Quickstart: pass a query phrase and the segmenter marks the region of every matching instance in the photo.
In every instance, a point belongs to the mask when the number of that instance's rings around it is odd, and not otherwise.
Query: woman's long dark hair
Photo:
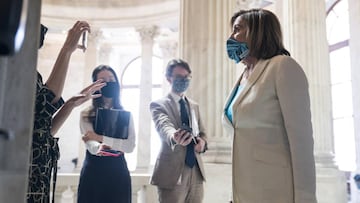
[[[93,70],[92,77],[92,81],[94,82],[98,79],[97,76],[101,71],[105,70],[109,71],[113,74],[115,78],[115,82],[119,85],[119,91],[120,89],[120,83],[117,76],[115,72],[110,66],[106,65],[99,65]],[[93,123],[94,123],[97,109],[100,107],[103,107],[104,103],[103,97],[99,97],[92,100],[92,107],[90,111],[89,112],[89,120]],[[123,109],[123,108],[120,101],[120,91],[119,93],[116,97],[112,98],[113,106],[114,109]]]
[[[242,18],[246,23],[248,27],[247,37],[249,40],[249,45],[250,55],[258,59],[268,59],[274,56],[279,55],[286,55],[290,56],[289,51],[284,48],[280,22],[279,21],[275,14],[270,11],[263,9],[253,9],[249,10],[241,10],[235,13],[232,17],[230,22],[232,27],[237,17],[242,16]]]

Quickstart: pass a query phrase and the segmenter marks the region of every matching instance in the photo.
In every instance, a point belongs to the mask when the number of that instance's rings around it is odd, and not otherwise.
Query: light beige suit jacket
[[[224,111],[223,123],[233,136],[233,150],[232,154],[233,168],[233,197],[234,203],[316,203],[315,190],[316,186],[315,177],[315,168],[313,150],[313,142],[308,83],[302,68],[289,56],[276,56],[270,59],[258,61],[253,71],[233,106],[233,123],[228,119]],[[235,86],[227,100],[225,108],[229,105],[236,90]],[[240,84],[241,77],[236,85]]]
[[[175,131],[181,127],[181,119],[179,110],[177,108],[177,103],[169,93],[167,96],[159,100],[151,102],[150,107],[151,114],[156,128],[160,136],[162,145],[154,167],[153,174],[151,180],[151,184],[156,185],[161,188],[168,189],[173,189],[178,182],[179,178],[183,171],[185,163],[186,147],[180,145],[176,145],[170,140]],[[198,136],[199,136],[206,140],[206,134],[200,116],[198,104],[186,97],[190,108],[190,124],[194,131],[194,123],[198,124]],[[196,152],[196,157],[203,180],[205,180],[204,166],[200,154]],[[193,119],[196,119],[196,123]]]

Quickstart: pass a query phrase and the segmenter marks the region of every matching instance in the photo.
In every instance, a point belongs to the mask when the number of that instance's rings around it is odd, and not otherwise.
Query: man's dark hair
[[[166,75],[165,73],[166,78],[170,78],[172,76],[173,70],[176,66],[180,66],[187,70],[190,74],[191,72],[191,70],[187,62],[181,59],[173,59],[169,61],[166,68]]]

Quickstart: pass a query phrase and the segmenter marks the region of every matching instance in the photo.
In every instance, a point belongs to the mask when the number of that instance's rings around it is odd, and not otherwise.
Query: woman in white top
[[[110,66],[104,65],[100,65],[93,70],[92,79],[95,81],[100,79],[106,82],[106,86],[102,88],[100,92],[102,96],[93,100],[92,106],[81,113],[81,118],[80,123],[81,131],[84,136],[82,138],[86,145],[86,155],[81,172],[78,190],[78,203],[96,203],[105,202],[110,203],[114,202],[131,203],[131,182],[130,175],[124,155],[124,153],[128,153],[132,152],[135,146],[135,133],[133,120],[130,112],[123,111],[123,108],[120,103],[120,85],[115,72]],[[115,138],[120,137],[124,135],[111,137],[109,135],[103,134],[97,129],[95,129],[96,116],[98,109],[120,110],[129,115],[126,122],[128,127],[126,139]]]

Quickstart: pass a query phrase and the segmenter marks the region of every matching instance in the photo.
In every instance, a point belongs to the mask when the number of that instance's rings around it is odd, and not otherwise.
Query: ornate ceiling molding
[[[71,5],[73,7],[94,7],[101,8],[122,7],[135,7],[141,5],[145,5],[157,3],[167,1],[177,1],[175,0],[75,0],[77,1],[71,0],[43,0],[43,4],[61,6],[67,6]]]
[[[43,4],[42,9],[41,21],[45,24],[50,25],[56,30],[63,31],[67,31],[72,24],[77,20],[87,20],[93,27],[104,28],[135,27],[145,26],[149,24],[156,25],[160,27],[168,27],[177,30],[178,26],[180,11],[180,1],[157,1],[156,3],[140,5],[133,7],[109,7],[105,8],[97,7],[82,7],[76,6],[74,7],[69,4],[68,6],[63,5]]]

